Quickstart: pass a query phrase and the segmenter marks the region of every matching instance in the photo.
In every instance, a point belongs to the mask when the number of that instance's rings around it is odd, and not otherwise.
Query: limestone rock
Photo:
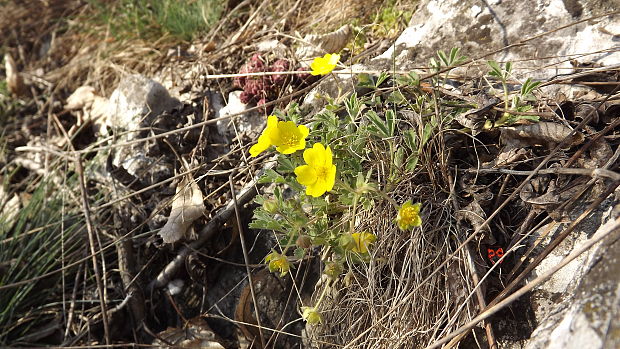
[[[541,0],[519,1],[441,0],[423,0],[408,26],[390,49],[374,59],[373,65],[388,67],[395,56],[396,66],[403,70],[426,64],[440,50],[448,51],[453,47],[460,47],[466,56],[474,58],[543,33],[548,32],[593,16],[602,15],[620,8],[620,0]],[[570,73],[572,68],[567,55],[589,54],[584,56],[573,56],[580,60],[605,65],[617,64],[620,60],[620,52],[610,49],[617,47],[618,19],[617,17],[607,16],[570,26],[528,42],[524,45],[516,46],[484,59],[515,62],[513,71],[521,69],[531,77],[547,78],[559,74]],[[540,70],[533,69],[535,64]]]
[[[167,90],[160,83],[140,75],[129,75],[121,81],[110,97],[109,107],[110,119],[110,127],[117,128],[126,131],[136,131],[142,127],[146,127],[150,126],[150,121],[164,112],[169,112],[180,106],[180,102],[175,98],[171,97]],[[128,134],[128,140],[133,139],[138,135],[134,134]]]

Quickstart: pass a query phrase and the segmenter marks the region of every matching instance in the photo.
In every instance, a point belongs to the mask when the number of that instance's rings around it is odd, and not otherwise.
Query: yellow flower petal
[[[273,252],[266,256],[265,261],[269,263],[268,267],[271,273],[279,270],[281,278],[288,273],[290,269],[290,264],[285,256],[277,252]]]
[[[336,66],[341,56],[337,54],[327,54],[324,56],[315,58],[309,67],[312,69],[311,74],[314,75],[325,75],[331,72]]]
[[[305,137],[301,131],[292,121],[288,121],[284,122],[278,122],[278,132],[273,140],[276,147],[277,151],[283,154],[290,154],[294,152],[305,148]]]
[[[307,322],[310,324],[314,324],[321,323],[322,321],[322,316],[318,309],[314,307],[307,307],[303,306],[305,307],[301,307],[302,313],[302,318]]]
[[[336,166],[332,164],[327,175],[327,184],[326,191],[330,191],[332,190],[335,183],[336,171]]]
[[[352,236],[355,243],[352,251],[357,253],[364,254],[368,253],[368,249],[376,240],[376,235],[366,232],[361,233],[353,233]]]
[[[259,137],[257,144],[253,145],[249,150],[251,157],[255,157],[259,155],[261,153],[266,150],[272,145],[269,138],[267,134],[261,134]]]
[[[315,143],[312,148],[305,150],[303,154],[304,159],[308,165],[313,166],[323,166],[325,162],[325,149],[323,145],[319,143]]]
[[[419,215],[421,204],[420,203],[412,204],[411,201],[407,201],[402,205],[397,214],[396,221],[398,225],[401,230],[407,230],[411,228],[416,226],[420,226],[422,223],[421,217]]]
[[[309,131],[307,127],[302,125],[297,126],[291,121],[279,121],[275,115],[270,115],[267,120],[267,126],[263,131],[258,140],[257,144],[250,148],[250,153],[253,158],[273,145],[276,146],[276,150],[283,154],[290,154],[296,152],[294,151],[305,149],[306,143],[305,138],[309,135]]]
[[[313,147],[304,151],[303,157],[307,164],[296,168],[295,171],[299,183],[306,186],[306,194],[314,197],[318,197],[322,195],[326,192],[332,190],[335,183],[336,171],[336,166],[332,164],[332,153],[329,147],[325,148],[322,144],[316,142]]]
[[[305,185],[310,185],[316,182],[316,173],[315,171],[311,166],[307,165],[303,165],[298,167],[294,170],[294,171],[297,176],[297,180],[300,184]]]

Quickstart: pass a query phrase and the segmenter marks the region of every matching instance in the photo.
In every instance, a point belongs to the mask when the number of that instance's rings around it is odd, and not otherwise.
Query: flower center
[[[329,170],[327,167],[321,166],[320,167],[316,167],[315,170],[318,179],[319,178],[324,179],[327,177],[328,171]]]
[[[281,138],[283,144],[291,147],[297,145],[299,142],[299,138],[297,135],[293,134],[289,134],[284,136]]]
[[[403,212],[403,220],[407,222],[412,222],[416,215],[415,209],[411,207],[407,207]]]

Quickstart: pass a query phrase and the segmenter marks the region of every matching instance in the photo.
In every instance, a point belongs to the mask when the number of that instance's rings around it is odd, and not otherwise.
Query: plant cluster
[[[365,74],[358,75],[358,87],[372,91],[361,96],[354,92],[340,103],[328,99],[328,105],[306,125],[298,125],[301,118],[296,104],[290,104],[287,113],[276,112],[268,117],[267,126],[249,153],[254,157],[274,146],[279,154],[276,167],[265,172],[260,182],[276,184],[272,194],[257,197],[256,202],[262,206],[255,210],[251,227],[272,230],[279,235],[280,251],[273,250],[266,258],[270,270],[284,276],[294,269],[294,264],[309,254],[320,251],[324,274],[331,283],[341,277],[352,264],[369,262],[373,257],[373,246],[377,241],[376,232],[359,229],[357,218],[362,212],[370,213],[378,200],[385,199],[393,204],[393,221],[400,230],[406,231],[422,225],[421,204],[412,198],[399,205],[387,193],[416,169],[421,158],[432,157],[429,145],[440,132],[454,127],[457,116],[480,106],[456,104],[452,107],[443,107],[448,102],[421,84],[417,74],[412,72],[406,75],[391,77],[385,72],[376,77]],[[488,62],[491,69],[490,76],[499,78],[505,93],[505,110],[497,120],[488,119],[484,128],[507,126],[524,118],[536,122],[536,117],[513,115],[510,111],[525,111],[532,107],[524,103],[533,98],[532,92],[539,84],[527,79],[516,96],[509,96],[507,85],[511,67]],[[434,72],[447,71],[466,60],[456,48],[447,53],[438,51],[438,59],[433,59],[430,64]],[[334,54],[316,58],[311,66],[313,75],[328,75],[335,67],[340,56]],[[314,306],[301,307],[302,316],[309,324],[322,322],[321,303],[329,286],[328,281]],[[446,81],[447,77],[438,74],[430,81],[435,92]],[[418,123],[408,120],[401,112],[406,109],[420,116]],[[371,170],[376,163],[381,163],[384,170],[382,180]],[[472,129],[464,128],[459,132],[472,133]]]
[[[247,76],[240,76],[234,79],[234,86],[243,90],[240,96],[241,102],[247,104],[255,102],[257,106],[261,106],[266,103],[277,99],[290,82],[297,87],[303,87],[311,83],[315,80],[304,68],[297,68],[301,73],[292,75],[280,74],[251,75]],[[256,52],[241,68],[238,74],[259,73],[268,73],[287,72],[291,67],[291,61],[284,59],[277,59],[269,64],[265,58],[260,54]]]
[[[343,273],[348,262],[353,263],[368,262],[372,257],[372,247],[377,239],[376,232],[357,230],[355,218],[358,212],[371,210],[375,199],[386,196],[373,181],[372,171],[368,171],[369,151],[364,146],[370,139],[390,141],[389,137],[394,137],[396,124],[393,110],[384,112],[380,101],[373,101],[369,98],[358,98],[355,94],[342,105],[330,103],[327,110],[315,116],[315,120],[307,125],[299,125],[300,115],[296,104],[291,104],[286,114],[276,111],[268,117],[266,127],[255,144],[250,149],[251,156],[255,157],[273,147],[279,154],[276,168],[267,170],[260,180],[263,183],[276,183],[273,193],[257,197],[256,202],[262,206],[255,210],[251,227],[272,230],[280,235],[281,251],[272,251],[266,258],[270,270],[284,276],[291,271],[294,263],[318,248],[322,249],[323,272],[332,281],[338,279]],[[399,209],[395,204],[394,219],[401,229],[406,230],[421,225],[420,204],[412,205],[409,201]],[[338,54],[317,58],[311,65],[313,74],[324,75],[332,71],[339,58]],[[301,308],[303,318],[310,323],[318,323],[322,319],[320,308],[327,286],[314,306]],[[294,192],[293,196],[285,194],[287,188]]]

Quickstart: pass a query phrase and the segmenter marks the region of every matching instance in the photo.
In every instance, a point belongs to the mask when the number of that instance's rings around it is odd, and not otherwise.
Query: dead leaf
[[[574,116],[576,120],[580,121],[585,119],[591,116],[591,120],[590,120],[589,124],[597,124],[599,121],[599,114],[596,108],[591,104],[582,103],[576,106]]]
[[[64,108],[68,110],[75,110],[80,109],[91,106],[94,100],[96,94],[94,88],[90,86],[80,86],[67,98],[67,102]]]
[[[220,343],[221,339],[214,333],[205,320],[199,317],[196,317],[189,320],[184,328],[169,328],[159,333],[156,340],[153,343],[153,345],[160,346],[166,346],[168,343],[181,348],[196,348],[219,349],[224,349],[224,346]]]
[[[173,243],[184,237],[195,220],[202,216],[206,209],[203,200],[202,192],[192,177],[187,176],[183,178],[177,187],[175,196],[172,203],[172,209],[167,222],[158,234],[162,237],[164,243]]]
[[[340,28],[332,32],[320,35],[311,34],[304,36],[303,40],[304,44],[296,50],[296,55],[299,60],[306,60],[321,56],[327,53],[336,53],[346,46],[351,36],[352,32],[350,25],[345,25]]]
[[[569,135],[572,130],[566,126],[557,123],[549,122],[539,122],[531,125],[523,125],[511,127],[502,127],[501,130],[500,142],[510,148],[516,148],[528,146],[540,145],[552,148],[561,142]],[[585,137],[582,133],[578,132],[572,135],[567,145],[568,147],[580,144],[584,141]]]
[[[488,217],[477,200],[475,200],[465,207],[457,212],[457,218],[461,221],[467,222],[471,225],[473,229],[484,233],[485,238],[492,240],[487,242],[491,244],[495,243],[495,239],[489,234],[490,230],[488,225],[482,226],[482,225]]]
[[[5,66],[7,87],[10,93],[18,97],[28,96],[28,91],[24,82],[23,76],[21,74],[18,70],[17,66],[14,60],[10,54],[6,53],[4,57],[5,62]]]
[[[491,97],[481,94],[476,97],[476,103],[478,107],[457,115],[455,119],[459,124],[472,130],[472,135],[476,135],[483,130],[488,115],[492,108],[501,102],[500,98]]]
[[[493,161],[487,162],[483,164],[483,168],[497,168],[506,167],[513,164],[517,162],[523,161],[533,157],[531,151],[523,148],[515,148],[507,146],[506,145],[496,157]]]
[[[9,194],[5,190],[2,184],[3,182],[2,178],[0,178],[0,217],[3,221],[2,228],[0,228],[0,236],[7,230],[11,228],[18,214],[21,205],[19,195],[14,194],[9,197]]]

